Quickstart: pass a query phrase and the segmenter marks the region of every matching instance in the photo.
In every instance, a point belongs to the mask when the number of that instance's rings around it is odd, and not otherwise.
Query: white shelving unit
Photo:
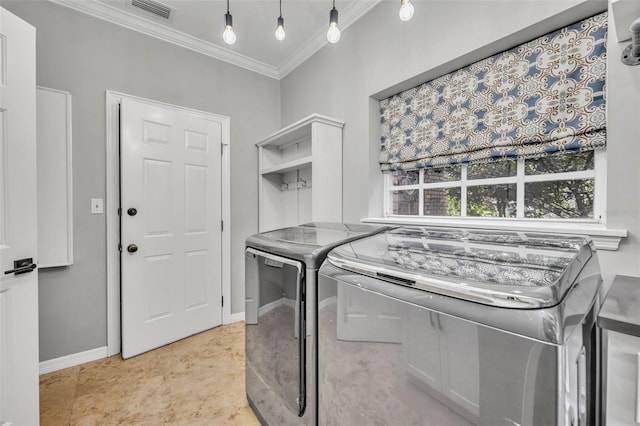
[[[259,159],[259,228],[261,232],[313,221],[342,221],[342,130],[345,122],[317,114],[313,114],[274,133],[257,144]]]

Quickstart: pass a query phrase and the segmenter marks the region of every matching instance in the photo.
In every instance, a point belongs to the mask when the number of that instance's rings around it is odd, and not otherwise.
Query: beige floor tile
[[[260,422],[259,422],[250,406],[247,404],[241,408],[236,411],[230,418],[230,420],[234,420],[235,424],[242,425],[260,425]]]
[[[163,376],[141,377],[138,382],[129,387],[125,392],[122,420],[125,424],[137,423],[143,420],[147,417],[164,419],[163,422],[175,421],[175,415],[172,409],[172,402]]]
[[[244,383],[244,323],[235,323],[207,331],[147,353],[123,361],[119,355],[41,376],[41,425],[46,426],[69,425],[165,425],[170,426],[233,425],[248,426],[260,424],[246,402]]]
[[[121,425],[121,415],[124,404],[124,391],[105,391],[107,392],[87,394],[77,397],[74,401],[70,423],[72,426],[113,425]]]
[[[40,386],[43,390],[47,390],[52,386],[65,385],[69,383],[73,383],[74,387],[77,381],[79,373],[81,366],[76,366],[74,367],[68,368],[50,373],[40,376]]]
[[[141,377],[158,375],[159,365],[158,366],[159,350],[155,350],[121,361],[123,363],[122,367],[127,382],[134,381]]]
[[[124,391],[126,384],[126,374],[122,360],[119,355],[88,363],[80,366],[78,381],[76,388],[76,398],[88,394],[98,394],[112,390]]]
[[[80,366],[70,368],[57,371],[40,377],[40,387],[42,390],[42,396],[40,402],[40,408],[41,424],[43,419],[47,419],[47,424],[51,426],[68,425],[70,420]]]

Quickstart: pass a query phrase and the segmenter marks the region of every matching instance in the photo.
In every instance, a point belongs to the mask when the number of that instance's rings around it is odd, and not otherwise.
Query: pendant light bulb
[[[340,31],[338,27],[338,12],[334,6],[330,13],[330,23],[329,28],[327,32],[327,38],[330,43],[337,43],[340,39],[340,35],[341,37]]]
[[[414,13],[414,7],[411,2],[411,0],[401,0],[401,7],[399,11],[399,16],[402,21],[408,21],[413,17]]]
[[[232,28],[233,27],[227,26],[224,32],[223,33],[223,39],[227,44],[232,45],[234,44],[236,40],[236,36]]]
[[[282,41],[285,39],[286,35],[284,28],[284,20],[282,16],[280,16],[277,21],[277,27],[275,32],[275,36],[277,40]]]
[[[225,29],[223,33],[223,41],[229,45],[233,45],[236,40],[236,36],[233,30],[232,20],[232,16],[229,12],[229,10],[227,7],[227,12],[225,15]]]

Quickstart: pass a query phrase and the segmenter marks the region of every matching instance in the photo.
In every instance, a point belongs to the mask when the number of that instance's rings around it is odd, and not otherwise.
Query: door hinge
[[[122,209],[120,206],[117,211],[118,216],[122,216]]]
[[[122,244],[120,243],[118,243],[118,251],[121,252],[122,252]]]
[[[222,219],[221,222],[221,232],[224,231],[224,223]]]
[[[222,157],[224,154],[224,148],[225,144],[223,143],[221,143],[221,150],[220,152]]]
[[[224,307],[224,296],[221,296],[221,306]]]

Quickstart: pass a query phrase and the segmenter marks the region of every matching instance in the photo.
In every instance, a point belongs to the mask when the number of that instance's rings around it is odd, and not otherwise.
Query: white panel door
[[[221,151],[223,122],[213,117],[209,119],[189,111],[127,98],[123,98],[121,106],[121,231],[122,253],[121,257],[122,333],[122,356],[127,358],[219,325],[222,321],[221,290]]]
[[[37,254],[36,102],[35,68],[35,28],[0,7],[0,263],[3,272],[0,276],[0,425],[36,425],[39,421],[38,336],[38,304],[37,271],[31,268],[32,262],[27,262],[18,274],[6,272],[14,269],[14,260],[31,258],[35,263]]]

